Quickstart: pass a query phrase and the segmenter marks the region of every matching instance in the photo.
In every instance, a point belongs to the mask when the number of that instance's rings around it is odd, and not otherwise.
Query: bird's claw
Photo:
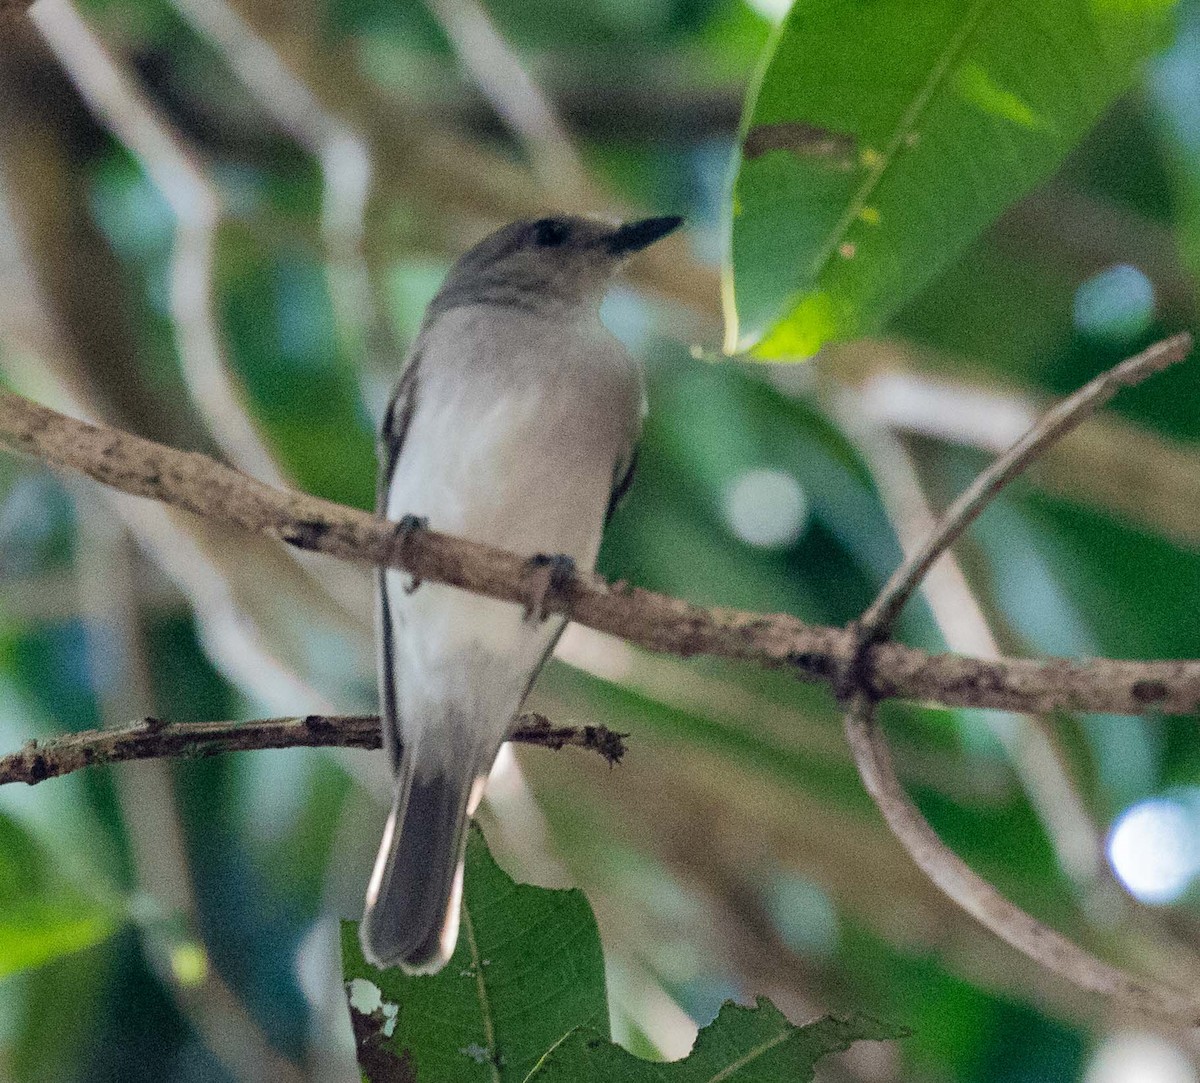
[[[574,559],[564,554],[536,554],[526,563],[524,580],[526,589],[525,602],[525,620],[541,623],[549,614],[546,604],[548,600],[565,600],[569,595],[576,573],[576,565]]]
[[[394,525],[393,533],[402,553],[408,541],[416,534],[429,528],[429,521],[428,517],[409,514],[405,514]],[[412,594],[421,585],[422,579],[417,575],[411,573],[411,580],[405,588],[406,594]]]
[[[399,540],[406,541],[414,534],[429,528],[429,517],[405,514],[395,524],[394,533]]]

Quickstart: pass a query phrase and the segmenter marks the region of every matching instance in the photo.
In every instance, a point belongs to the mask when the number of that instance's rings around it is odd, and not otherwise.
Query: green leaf
[[[607,1035],[609,1027],[603,959],[596,923],[584,896],[578,890],[554,891],[515,883],[491,858],[481,832],[473,827],[468,845],[462,924],[455,954],[440,974],[410,978],[397,969],[378,971],[363,960],[355,923],[343,922],[343,972],[347,983],[359,977],[377,985],[385,1005],[398,1005],[393,1032],[381,1042],[369,1039],[373,1056],[381,1045],[397,1064],[414,1065],[416,1079],[503,1082],[524,1080],[542,1055],[576,1027],[589,1026]],[[355,1023],[363,1030],[363,1013],[356,1013]]]
[[[474,827],[468,844],[462,926],[456,953],[437,976],[408,977],[398,969],[379,971],[363,961],[356,922],[342,923],[343,964],[359,1061],[369,1083],[419,1079],[537,1083],[588,1081],[738,1081],[807,1080],[817,1059],[861,1039],[883,1040],[907,1036],[909,1031],[864,1017],[828,1018],[797,1028],[764,998],[753,1009],[726,1003],[713,1023],[701,1031],[690,1057],[670,1065],[642,1060],[610,1042],[602,953],[594,918],[582,893],[518,885],[492,860],[480,831]],[[381,997],[379,1005],[362,1003],[355,979],[372,982]]]
[[[726,346],[774,359],[809,357],[826,343],[847,340],[874,329],[962,251],[999,213],[1049,174],[1118,94],[1128,87],[1141,62],[1167,42],[1174,0],[1071,0],[1047,5],[1040,0],[797,0],[778,34],[743,121],[741,156],[733,194],[731,238],[725,276]]]
[[[544,1057],[527,1078],[527,1083],[727,1083],[802,1083],[813,1078],[814,1064],[825,1055],[845,1050],[856,1040],[881,1040],[903,1038],[910,1032],[857,1014],[846,1019],[828,1016],[802,1027],[793,1026],[769,1001],[760,997],[753,1009],[726,1002],[713,1023],[701,1030],[691,1054],[683,1060],[664,1064],[641,1060],[610,1042],[605,1035],[586,1027],[575,1031]]]
[[[0,815],[0,978],[47,963],[54,959],[92,946],[107,938],[116,928],[120,920],[117,908],[81,891],[77,885],[53,871],[53,860],[26,830],[9,817]]]

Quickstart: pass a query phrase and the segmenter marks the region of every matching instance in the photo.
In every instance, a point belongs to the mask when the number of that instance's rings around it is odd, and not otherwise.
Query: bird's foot
[[[402,553],[410,539],[416,534],[429,528],[429,521],[428,517],[406,514],[394,524],[393,534]],[[422,580],[418,575],[410,573],[410,582],[405,588],[406,594],[412,594],[421,584]]]
[[[413,534],[429,529],[429,517],[406,514],[394,524],[394,535],[402,542],[407,541]]]
[[[537,554],[527,561],[524,574],[525,596],[525,619],[532,622],[543,622],[549,614],[547,601],[567,601],[576,573],[576,565],[574,559],[564,554]]]

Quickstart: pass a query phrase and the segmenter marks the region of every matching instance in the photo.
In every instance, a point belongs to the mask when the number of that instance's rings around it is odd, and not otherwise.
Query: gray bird
[[[599,320],[599,304],[614,274],[631,255],[673,231],[682,219],[662,216],[619,226],[575,216],[512,223],[484,239],[458,261],[430,305],[383,422],[377,511],[409,527],[424,525],[540,560],[592,569],[606,521],[631,479],[644,410],[641,369]],[[529,615],[521,607],[434,584],[416,586],[403,571],[382,570],[378,580],[379,668],[384,743],[396,775],[394,802],[367,892],[361,939],[365,954],[377,966],[399,965],[408,973],[434,973],[451,957],[458,933],[467,824],[521,704],[567,622],[560,616]]]

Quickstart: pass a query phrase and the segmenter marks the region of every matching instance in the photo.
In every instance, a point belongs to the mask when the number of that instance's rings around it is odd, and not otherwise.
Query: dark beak
[[[682,224],[684,218],[677,216],[664,216],[644,219],[622,225],[611,234],[607,241],[609,252],[615,256],[627,255],[641,250],[671,233]]]

